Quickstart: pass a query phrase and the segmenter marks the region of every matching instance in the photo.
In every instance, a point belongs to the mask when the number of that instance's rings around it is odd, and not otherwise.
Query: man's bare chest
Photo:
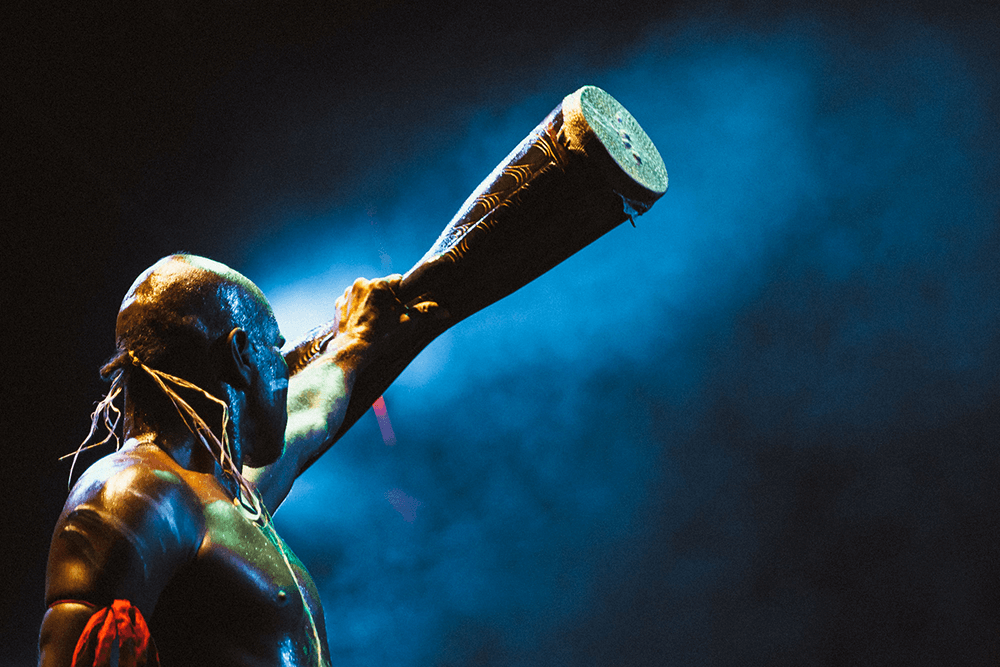
[[[316,653],[325,653],[325,632],[317,588],[301,563],[277,534],[269,522],[249,520],[227,500],[216,500],[205,504],[205,536],[195,558],[172,577],[157,606],[154,623],[171,629],[159,628],[169,642],[160,652],[186,651],[196,644],[204,644],[203,651],[220,654],[212,658],[223,662],[237,663],[250,656],[273,664],[317,665]]]

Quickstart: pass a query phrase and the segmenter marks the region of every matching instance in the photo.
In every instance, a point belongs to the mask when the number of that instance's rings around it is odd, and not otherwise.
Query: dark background
[[[112,350],[114,313],[133,277],[161,256],[182,249],[227,262],[260,284],[290,337],[327,317],[334,298],[355,276],[402,272],[416,261],[472,189],[563,96],[585,83],[601,85],[632,111],[659,147],[671,177],[670,192],[634,228],[622,226],[514,296],[464,322],[425,351],[385,396],[397,443],[387,448],[371,414],[303,478],[275,520],[321,587],[335,665],[996,664],[1000,659],[998,380],[1000,346],[998,13],[995,3],[918,3],[907,6],[783,3],[474,4],[459,2],[421,6],[391,1],[326,3],[158,2],[88,8],[36,3],[8,6],[4,23],[3,269],[5,488],[1,665],[32,664],[41,614],[45,552],[70,471],[57,457],[76,448],[104,389],[95,371]]]

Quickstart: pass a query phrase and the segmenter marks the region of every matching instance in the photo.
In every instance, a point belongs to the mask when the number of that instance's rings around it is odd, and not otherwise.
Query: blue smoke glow
[[[593,70],[560,52],[525,85],[528,93],[453,112],[446,135],[417,123],[410,145],[374,147],[369,185],[306,216],[272,207],[270,227],[296,231],[256,249],[243,269],[269,295],[285,335],[292,339],[332,313],[334,300],[355,277],[403,272],[421,256],[469,192],[563,96],[586,82],[601,86],[623,102],[657,144],[670,174],[670,192],[633,229],[625,224],[514,295],[465,321],[433,343],[384,395],[397,446],[385,448],[374,416],[365,418],[300,481],[276,517],[280,530],[310,569],[322,591],[334,662],[341,665],[644,664],[668,654],[678,663],[746,664],[767,655],[823,662],[825,642],[886,637],[869,659],[944,654],[978,608],[974,581],[944,579],[944,567],[917,546],[941,540],[949,523],[939,492],[960,506],[984,491],[996,464],[972,447],[948,459],[931,434],[995,401],[1000,300],[997,269],[998,133],[986,86],[950,34],[907,17],[885,22],[877,39],[804,15],[761,30],[734,31],[706,20],[652,27],[614,67]],[[927,609],[919,639],[907,636],[900,615]],[[941,492],[954,477],[970,488]]]

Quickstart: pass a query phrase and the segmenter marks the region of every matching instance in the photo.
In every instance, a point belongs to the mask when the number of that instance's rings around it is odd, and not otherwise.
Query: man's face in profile
[[[254,379],[247,391],[247,401],[248,417],[252,420],[253,428],[244,444],[244,462],[253,467],[260,467],[274,462],[282,454],[284,446],[284,436],[287,420],[288,369],[280,349],[285,341],[281,335],[276,321],[265,301],[266,316],[255,332],[248,332],[250,358],[255,367]]]

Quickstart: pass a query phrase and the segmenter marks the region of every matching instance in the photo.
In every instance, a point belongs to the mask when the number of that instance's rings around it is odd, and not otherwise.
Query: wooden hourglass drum
[[[343,425],[333,439],[345,433],[426,345],[454,324],[520,288],[628,219],[645,213],[667,190],[667,173],[656,147],[629,112],[603,89],[587,85],[569,95],[505,158],[469,197],[428,251],[404,276],[396,296],[405,305],[433,300],[448,311],[448,317],[436,321],[422,336],[369,365],[356,379]],[[293,374],[319,354],[335,333],[335,321],[310,331],[285,357]]]

